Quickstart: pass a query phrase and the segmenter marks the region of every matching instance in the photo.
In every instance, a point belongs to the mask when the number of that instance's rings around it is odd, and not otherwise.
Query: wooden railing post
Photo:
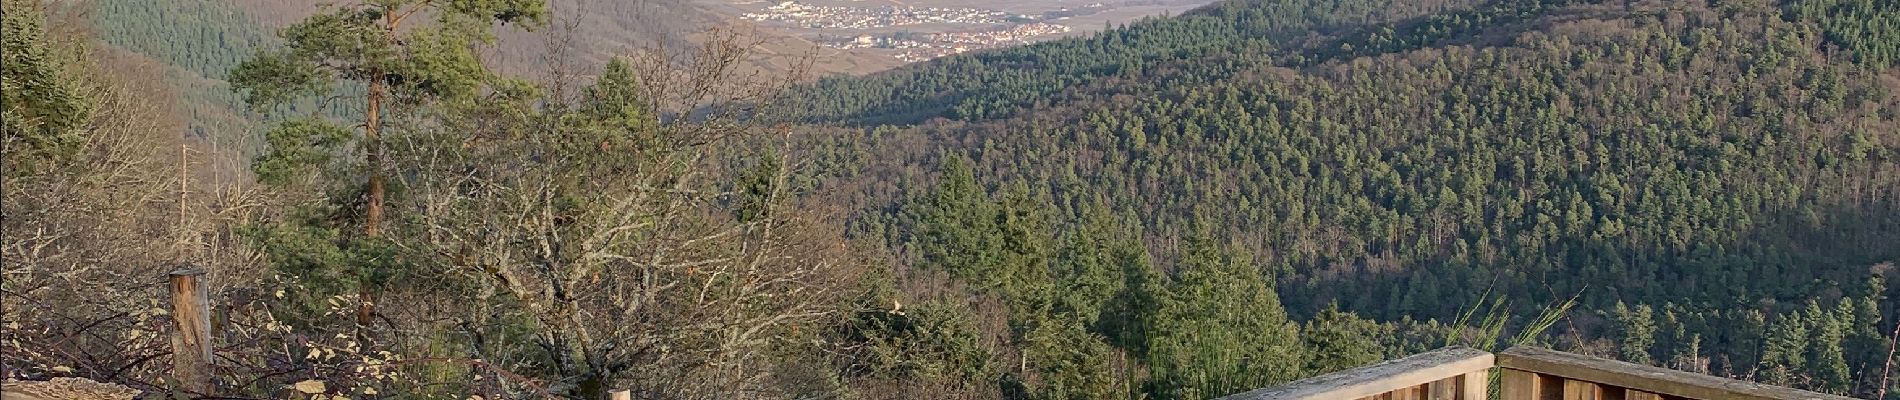
[[[605,400],[631,400],[631,394],[630,390],[612,390],[607,393]]]
[[[179,390],[201,394],[211,394],[213,388],[211,364],[213,354],[210,339],[210,321],[207,288],[200,279],[205,274],[202,269],[187,267],[170,273],[169,291],[172,304],[173,333],[171,337],[173,365],[172,377]]]
[[[1459,385],[1459,399],[1474,400],[1483,400],[1487,399],[1489,388],[1489,368],[1486,369],[1467,373],[1462,376]]]
[[[1501,376],[1500,389],[1500,396],[1502,400],[1513,400],[1518,399],[1535,400],[1544,398],[1541,386],[1540,378],[1537,374],[1520,370],[1504,369]]]

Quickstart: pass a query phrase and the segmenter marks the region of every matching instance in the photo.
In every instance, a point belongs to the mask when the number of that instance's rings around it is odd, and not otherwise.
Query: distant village
[[[785,1],[758,12],[744,14],[741,18],[752,21],[780,23],[816,29],[859,30],[929,24],[988,25],[987,29],[955,32],[922,33],[864,34],[819,40],[825,46],[840,49],[879,48],[904,50],[895,55],[905,62],[915,62],[980,49],[1002,47],[1030,42],[1039,37],[1069,32],[1071,27],[1041,21],[1036,17],[987,9],[895,6],[865,7],[824,6]]]
[[[845,40],[821,42],[826,46],[841,49],[876,48],[904,49],[895,57],[907,62],[915,62],[980,49],[1000,47],[1029,42],[1036,37],[1070,32],[1071,27],[1048,23],[1037,22],[1012,26],[1006,29],[990,31],[932,33],[928,34],[861,35]]]
[[[763,22],[784,22],[810,28],[827,29],[865,29],[936,23],[959,24],[999,24],[1030,20],[1031,17],[992,10],[969,8],[909,7],[890,6],[872,7],[848,7],[802,4],[795,1],[784,1],[761,12],[743,14],[744,19]]]

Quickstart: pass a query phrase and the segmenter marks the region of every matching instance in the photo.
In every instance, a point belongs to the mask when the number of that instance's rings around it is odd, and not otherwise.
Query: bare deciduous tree
[[[771,395],[775,353],[800,345],[800,328],[834,313],[854,266],[837,227],[825,225],[808,213],[782,212],[793,201],[785,183],[790,170],[765,146],[788,146],[783,129],[772,124],[777,96],[795,77],[745,73],[738,68],[751,44],[736,34],[715,32],[702,49],[679,55],[660,50],[611,62],[593,84],[567,97],[500,89],[487,101],[447,108],[441,122],[390,142],[410,194],[411,237],[444,260],[444,271],[465,283],[453,288],[474,299],[461,328],[479,354],[497,354],[523,329],[540,356],[512,361],[522,370],[537,370],[555,380],[551,391],[595,397],[611,388],[629,388],[656,398],[761,397]]]

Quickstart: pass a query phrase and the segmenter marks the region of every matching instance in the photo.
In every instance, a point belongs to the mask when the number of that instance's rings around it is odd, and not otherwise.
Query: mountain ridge
[[[1817,315],[1802,308],[1820,292],[1822,305],[1865,294],[1884,298],[1877,314],[1892,318],[1891,273],[1873,267],[1900,257],[1900,162],[1900,99],[1894,69],[1832,47],[1820,24],[1787,13],[1800,3],[1492,2],[1459,11],[1257,43],[1192,44],[1195,32],[1154,27],[1239,26],[1249,2],[1228,2],[1169,21],[1147,22],[1085,38],[946,59],[865,77],[816,84],[816,122],[835,124],[812,156],[850,166],[843,182],[817,188],[865,209],[855,220],[856,237],[885,242],[899,261],[919,270],[963,268],[918,252],[937,242],[935,222],[906,216],[942,195],[941,163],[968,162],[980,190],[996,197],[1026,196],[1046,202],[1053,236],[1069,235],[1083,215],[1106,211],[1123,217],[1164,272],[1179,268],[1184,237],[1214,237],[1247,253],[1296,320],[1334,306],[1384,321],[1433,318],[1449,321],[1502,295],[1519,316],[1576,295],[1583,312],[1560,330],[1564,346],[1593,347],[1632,328],[1612,310],[1625,302],[1668,311],[1686,329],[1629,356],[1668,360],[1692,341],[1715,361],[1704,372],[1767,376],[1782,383],[1801,372],[1768,372],[1781,354],[1758,347],[1759,329]],[[1140,54],[1136,57],[1056,62],[1052,73],[1018,72],[1067,50],[1089,55]],[[1174,32],[1147,48],[1099,50],[1131,32]],[[1236,16],[1228,22],[1207,21],[1207,15]]]

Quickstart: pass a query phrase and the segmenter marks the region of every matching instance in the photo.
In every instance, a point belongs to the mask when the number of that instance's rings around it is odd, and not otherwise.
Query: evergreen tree
[[[1106,210],[1096,207],[1085,211],[1078,226],[1069,230],[1053,262],[1052,280],[1060,287],[1056,292],[1056,312],[1074,314],[1087,326],[1095,326],[1110,306],[1110,301],[1127,285],[1123,263],[1136,262],[1130,258],[1144,257],[1125,253],[1138,251],[1140,244],[1127,237],[1126,232],[1114,222]]]
[[[1337,305],[1331,305],[1307,322],[1300,332],[1305,354],[1310,355],[1305,365],[1305,372],[1313,374],[1322,374],[1372,364],[1384,359],[1385,344],[1380,343],[1382,339],[1393,337],[1396,333],[1393,327],[1361,318],[1356,315],[1340,311]]]
[[[1647,305],[1639,305],[1633,309],[1625,306],[1622,302],[1618,302],[1612,312],[1612,318],[1616,321],[1621,337],[1618,348],[1619,354],[1623,360],[1641,364],[1654,364],[1651,349],[1655,347],[1656,333],[1656,326],[1653,315],[1653,309]]]
[[[44,5],[34,1],[9,0],[5,4],[10,11],[5,13],[0,48],[3,52],[0,70],[0,116],[4,122],[4,136],[0,138],[0,143],[7,151],[4,167],[9,173],[30,173],[71,160],[84,144],[84,124],[90,120],[94,105],[83,91],[84,77],[75,72],[84,65],[76,59],[81,52],[61,49],[62,43],[46,36]]]
[[[918,265],[925,268],[937,268],[970,281],[982,281],[989,279],[1002,262],[1000,239],[997,235],[995,206],[989,201],[987,193],[977,183],[973,173],[960,156],[948,155],[942,158],[941,175],[938,186],[905,204],[904,212],[912,227],[911,242],[919,256]]]
[[[1885,368],[1886,356],[1890,338],[1880,333],[1881,329],[1887,325],[1880,315],[1879,304],[1885,290],[1884,282],[1876,276],[1872,281],[1867,295],[1857,299],[1848,299],[1853,308],[1844,349],[1846,360],[1851,371],[1859,371],[1854,385],[1858,393],[1870,393],[1876,391],[1881,371]]]
[[[1208,238],[1195,237],[1187,240],[1180,269],[1174,275],[1148,329],[1147,359],[1154,374],[1150,395],[1161,398],[1206,398],[1241,392],[1287,381],[1300,376],[1305,362],[1298,336],[1298,325],[1288,320],[1269,281],[1242,256]]]
[[[1152,265],[1151,256],[1143,246],[1117,246],[1112,253],[1112,260],[1120,269],[1120,275],[1123,280],[1122,287],[1109,302],[1097,324],[1097,329],[1119,347],[1143,358],[1149,353],[1150,338],[1156,334],[1156,318],[1168,294],[1167,281]]]
[[[1846,394],[1851,387],[1851,375],[1845,356],[1843,343],[1852,322],[1854,307],[1852,303],[1844,301],[1834,310],[1823,309],[1816,301],[1809,301],[1806,314],[1812,316],[1812,331],[1808,359],[1811,364],[1812,376],[1815,381],[1809,386],[1824,392],[1839,394]]]
[[[996,231],[988,234],[998,238],[1000,262],[993,270],[978,275],[980,282],[997,287],[1010,296],[1025,299],[1038,299],[1045,307],[1057,295],[1053,292],[1057,287],[1050,276],[1054,252],[1051,242],[1054,225],[1050,218],[1054,211],[1047,208],[1050,202],[1033,193],[1025,182],[1018,181],[1003,188],[994,218]]]
[[[382,238],[389,172],[384,141],[389,115],[416,111],[402,108],[444,100],[465,102],[500,80],[488,71],[477,55],[477,46],[494,42],[493,26],[507,23],[531,28],[545,21],[546,7],[542,0],[474,0],[470,1],[380,0],[326,7],[280,31],[283,47],[261,51],[231,70],[232,89],[241,92],[254,110],[269,110],[310,97],[348,96],[362,99],[361,123],[340,124],[315,113],[279,124],[264,135],[271,149],[253,164],[262,182],[303,189],[314,179],[317,192],[340,191],[329,196],[336,204],[316,204],[297,211],[293,220],[257,233],[266,253],[290,275],[311,279],[318,291],[299,295],[314,300],[353,287],[359,295],[356,319],[360,325],[371,325],[377,288],[404,271],[398,245]],[[333,154],[362,154],[362,159],[336,163]],[[519,82],[500,82],[499,87],[519,86]]]
[[[1114,359],[1116,350],[1100,336],[1087,331],[1077,320],[1067,318],[1037,325],[1027,336],[1026,350],[1031,356],[1030,362],[1035,370],[1035,382],[1030,398],[1050,400],[1128,398],[1128,388],[1123,384],[1132,378],[1109,362]]]
[[[362,231],[373,238],[381,232],[386,190],[382,138],[387,104],[415,104],[441,98],[458,98],[473,95],[491,77],[477,56],[475,45],[494,42],[491,24],[516,24],[532,27],[545,20],[545,4],[537,0],[491,0],[440,2],[420,0],[382,0],[360,4],[333,6],[284,29],[280,35],[285,42],[284,48],[263,51],[231,70],[233,89],[246,93],[246,100],[253,108],[268,109],[302,97],[354,92],[333,87],[337,78],[365,86],[361,140],[367,184]],[[404,25],[410,17],[433,18],[432,24]]]
[[[1783,315],[1769,326],[1763,347],[1760,364],[1757,368],[1761,380],[1770,384],[1786,386],[1801,382],[1802,376],[1808,369],[1808,351],[1812,330],[1810,316],[1799,312]]]

